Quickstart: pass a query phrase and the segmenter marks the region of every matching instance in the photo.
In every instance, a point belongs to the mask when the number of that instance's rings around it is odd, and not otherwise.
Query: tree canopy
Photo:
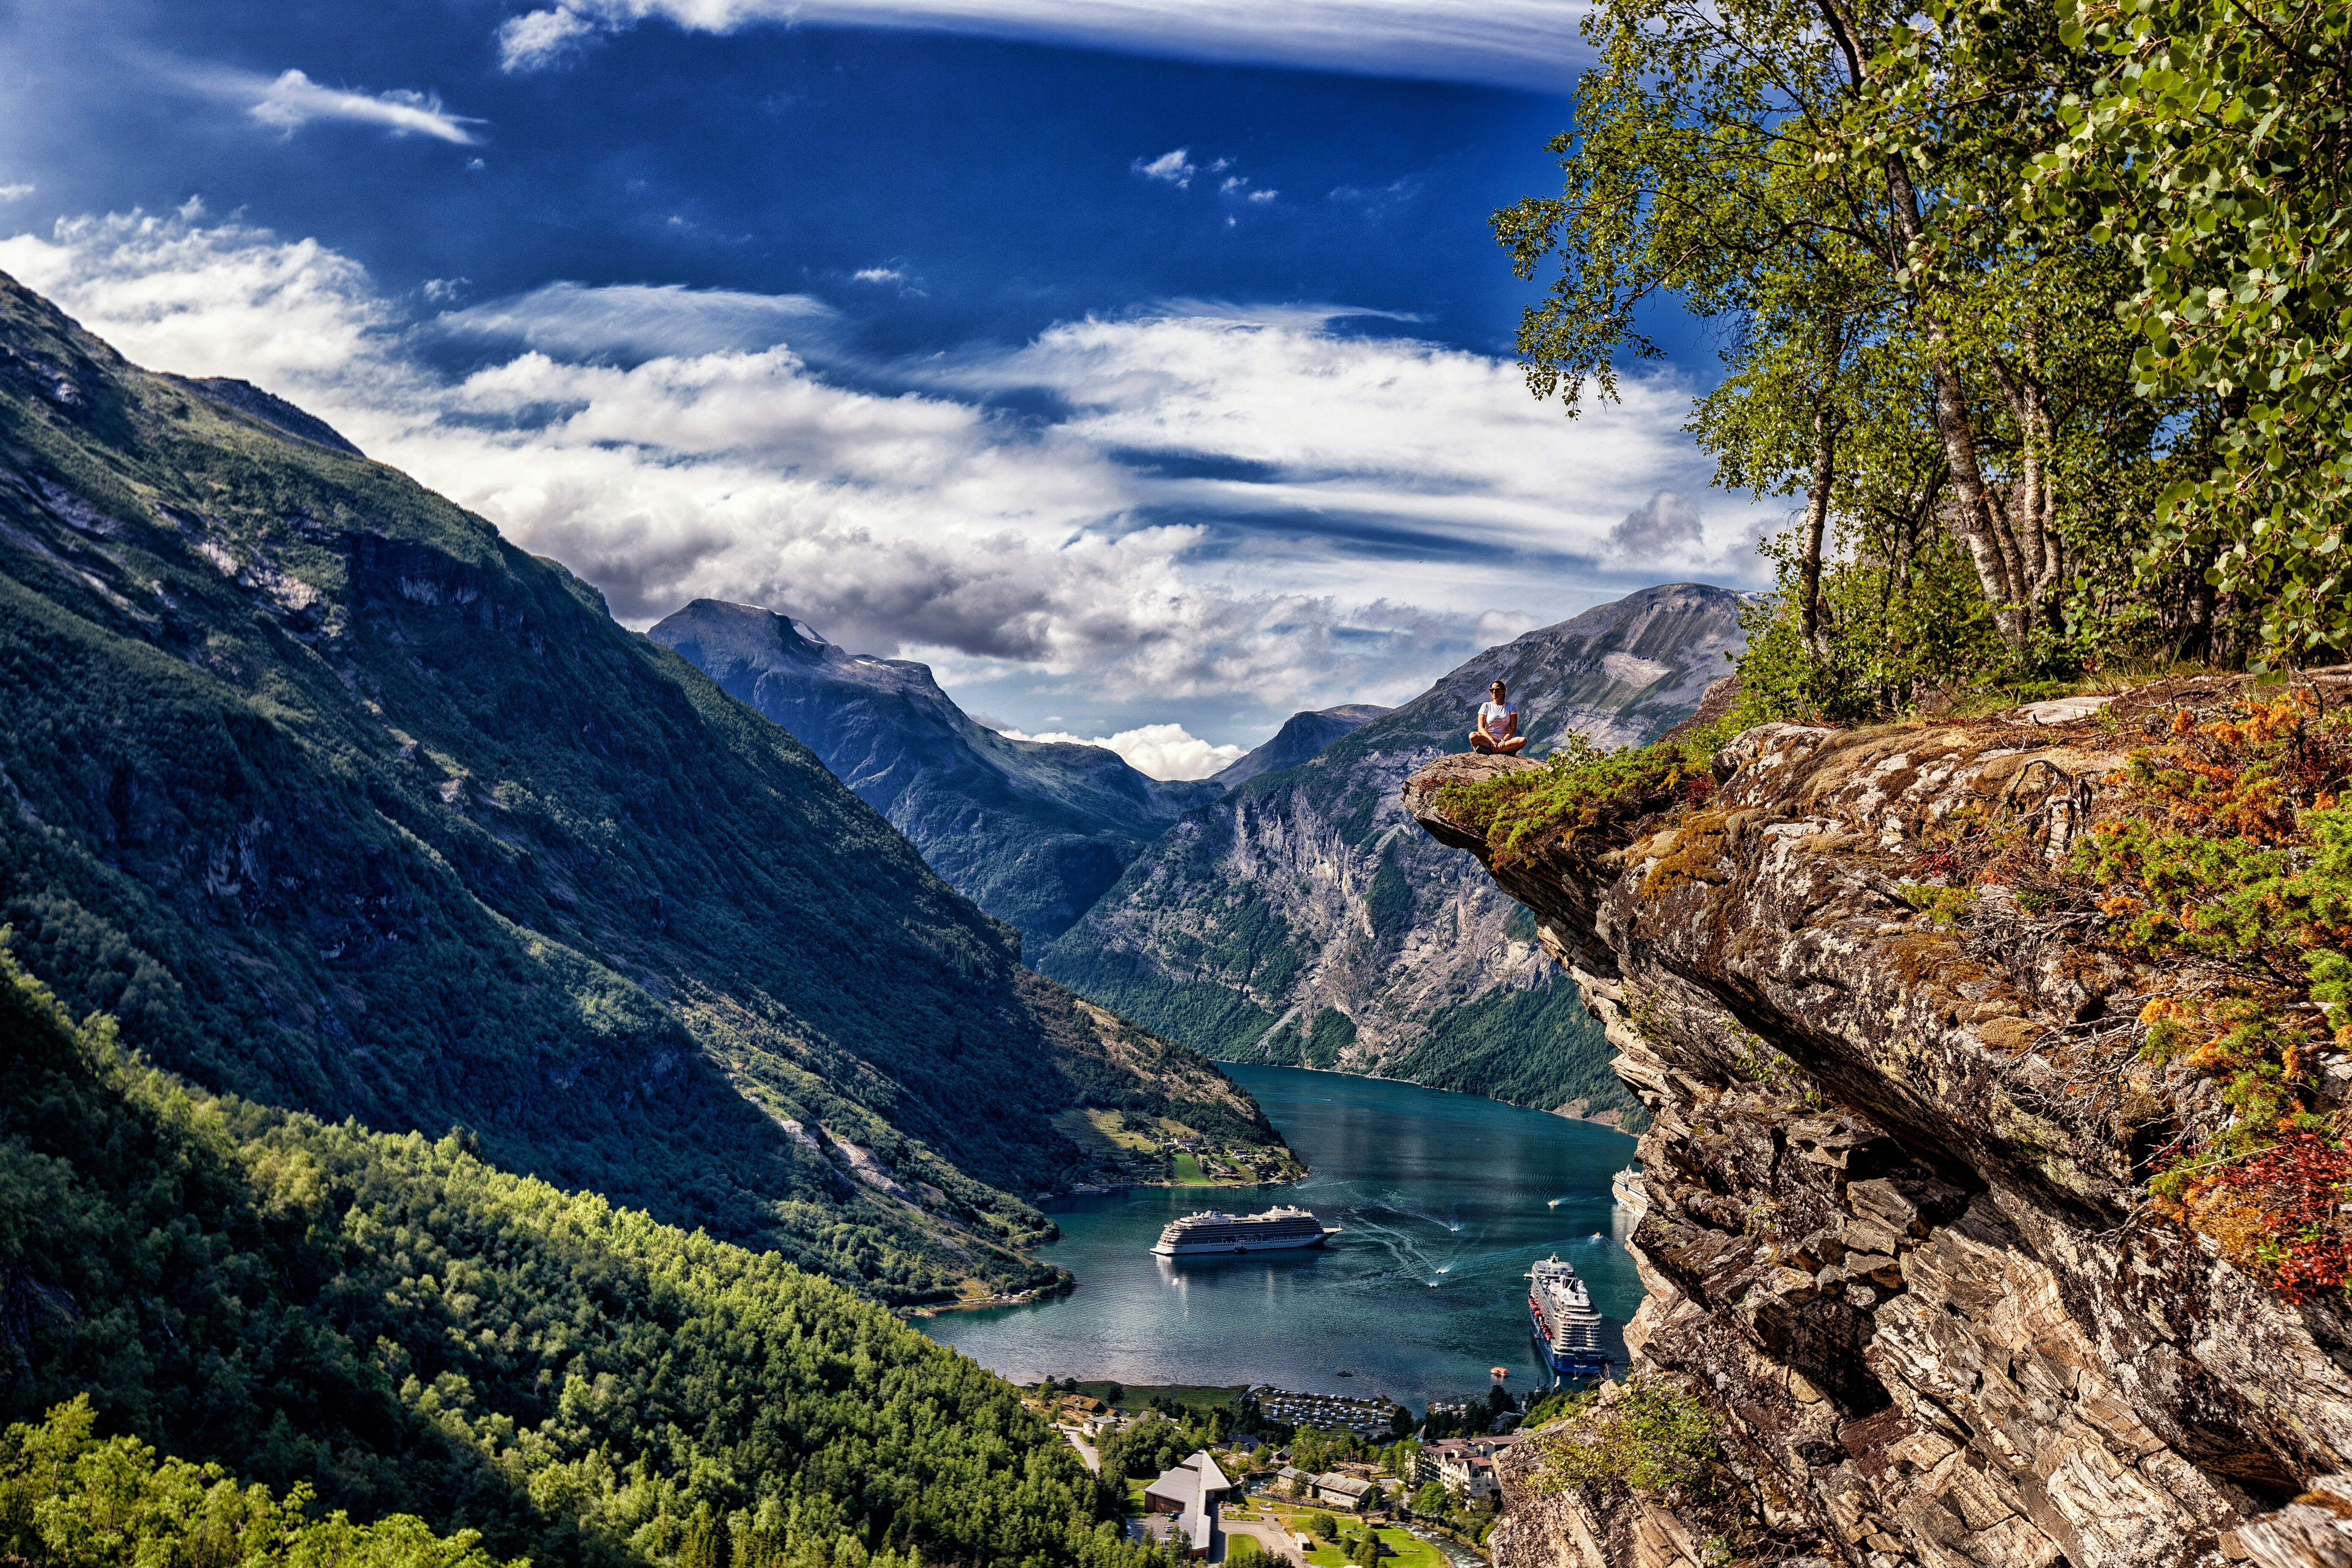
[[[1601,0],[1580,24],[1598,58],[1578,86],[1571,125],[1552,141],[1563,185],[1497,212],[1494,229],[1520,277],[1545,282],[1517,341],[1531,392],[1575,412],[1588,386],[1612,397],[1625,368],[1659,353],[1648,312],[1675,304],[1717,326],[1724,374],[1688,424],[1727,489],[1802,499],[1773,553],[1782,590],[1758,617],[1742,678],[1769,706],[1839,714],[1897,710],[1935,684],[2023,681],[2130,657],[2306,661],[2352,645],[2352,594],[2345,594],[2343,511],[2352,494],[2351,297],[2343,279],[2346,12],[2324,5],[2190,0],[2012,0],[1917,8],[1863,0]]]

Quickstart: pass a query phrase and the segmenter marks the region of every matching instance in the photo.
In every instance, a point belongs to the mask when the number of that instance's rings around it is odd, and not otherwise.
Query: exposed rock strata
[[[1630,1244],[1650,1295],[1626,1334],[1637,1367],[1698,1390],[1722,1419],[1747,1500],[1714,1518],[1592,1493],[1538,1496],[1526,1447],[1508,1468],[1496,1562],[1513,1568],[1698,1563],[1734,1542],[1745,1559],[2013,1567],[2333,1562],[2323,1519],[2352,1512],[2335,1494],[2297,1496],[2352,1458],[2352,1336],[2334,1306],[2292,1307],[2192,1235],[2140,1207],[2149,1155],[2183,1131],[2210,1131],[2227,1112],[2203,1079],[2137,1060],[2139,993],[2159,982],[2071,946],[1989,886],[1957,922],[1940,925],[1897,897],[1934,827],[1964,810],[2016,814],[2052,856],[2084,825],[2131,728],[1986,722],[1859,733],[1772,725],[1743,734],[1717,760],[1718,794],[1674,825],[1643,824],[1632,842],[1551,841],[1505,863],[1435,804],[1440,785],[1525,763],[1457,756],[1426,767],[1405,785],[1405,801],[1433,837],[1479,855],[1503,889],[1536,912],[1544,947],[1570,972],[1618,1050],[1617,1069],[1656,1118],[1640,1146],[1652,1201]]]

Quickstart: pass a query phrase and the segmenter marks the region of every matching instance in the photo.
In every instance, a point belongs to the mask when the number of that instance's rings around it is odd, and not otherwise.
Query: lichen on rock
[[[1432,836],[1480,856],[1501,888],[1534,912],[1544,949],[1570,970],[1617,1051],[1616,1068],[1655,1119],[1640,1145],[1650,1205],[1629,1242],[1649,1295],[1625,1334],[1636,1375],[1685,1388],[1714,1412],[1732,1486],[1714,1503],[1657,1498],[1631,1486],[1544,1489],[1537,1441],[1502,1466],[1507,1510],[1496,1560],[1515,1568],[1814,1559],[1858,1564],[2109,1565],[2324,1561],[2271,1554],[2317,1479],[2352,1468],[2352,1328],[2342,1292],[2283,1290],[2280,1275],[2149,1190],[2188,1152],[2230,1149],[2244,1100],[2194,1052],[2147,1051],[2147,1008],[2206,960],[2122,942],[2084,871],[2090,834],[2127,805],[2132,752],[2179,725],[2171,713],[2237,700],[2243,681],[2127,700],[2053,724],[2031,714],[1850,731],[1777,723],[1745,731],[1715,752],[1709,790],[1672,789],[1569,830],[1489,840],[1493,815],[1458,810],[1466,794],[1538,764],[1446,757],[1406,784],[1404,801]],[[2332,1128],[2352,1079],[2340,1047],[2315,1029],[2288,1066],[2291,1114]],[[2316,683],[2330,709],[2352,690],[2340,676]]]

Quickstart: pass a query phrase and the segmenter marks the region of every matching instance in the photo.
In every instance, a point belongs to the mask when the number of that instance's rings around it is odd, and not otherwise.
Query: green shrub
[[[1661,1379],[1636,1376],[1621,1386],[1614,1401],[1605,1406],[1597,1401],[1572,1414],[1563,1426],[1531,1438],[1538,1460],[1528,1486],[1540,1496],[1580,1487],[1621,1488],[1675,1505],[1707,1500],[1720,1490],[1722,1460],[1717,1418],[1695,1394]]]
[[[1580,734],[1546,759],[1541,768],[1515,771],[1472,783],[1449,783],[1441,788],[1435,805],[1448,817],[1484,837],[1497,867],[1525,857],[1538,840],[1557,836],[1571,843],[1584,834],[1626,825],[1667,807],[1706,799],[1715,789],[1710,765],[1715,751],[1745,723],[1744,711],[1684,739],[1607,751],[1593,748]]]
[[[353,1524],[344,1512],[311,1517],[312,1489],[299,1482],[280,1500],[261,1485],[241,1485],[217,1465],[200,1466],[158,1454],[133,1437],[94,1438],[94,1415],[86,1396],[53,1407],[40,1424],[12,1424],[0,1437],[0,1561],[54,1568],[113,1568],[129,1564],[213,1568],[499,1568],[470,1530],[438,1537],[414,1515],[395,1514],[367,1524]]]

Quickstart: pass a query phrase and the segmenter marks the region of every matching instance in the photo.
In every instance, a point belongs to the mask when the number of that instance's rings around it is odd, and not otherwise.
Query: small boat
[[[1341,1369],[1336,1373],[1336,1375],[1341,1377],[1352,1377],[1353,1373],[1349,1370]]]
[[[1491,1377],[1498,1381],[1507,1380],[1509,1374],[1509,1370],[1506,1366],[1497,1365],[1489,1369]]]
[[[1557,1209],[1561,1200],[1558,1198],[1549,1200],[1547,1205],[1548,1208]]]

